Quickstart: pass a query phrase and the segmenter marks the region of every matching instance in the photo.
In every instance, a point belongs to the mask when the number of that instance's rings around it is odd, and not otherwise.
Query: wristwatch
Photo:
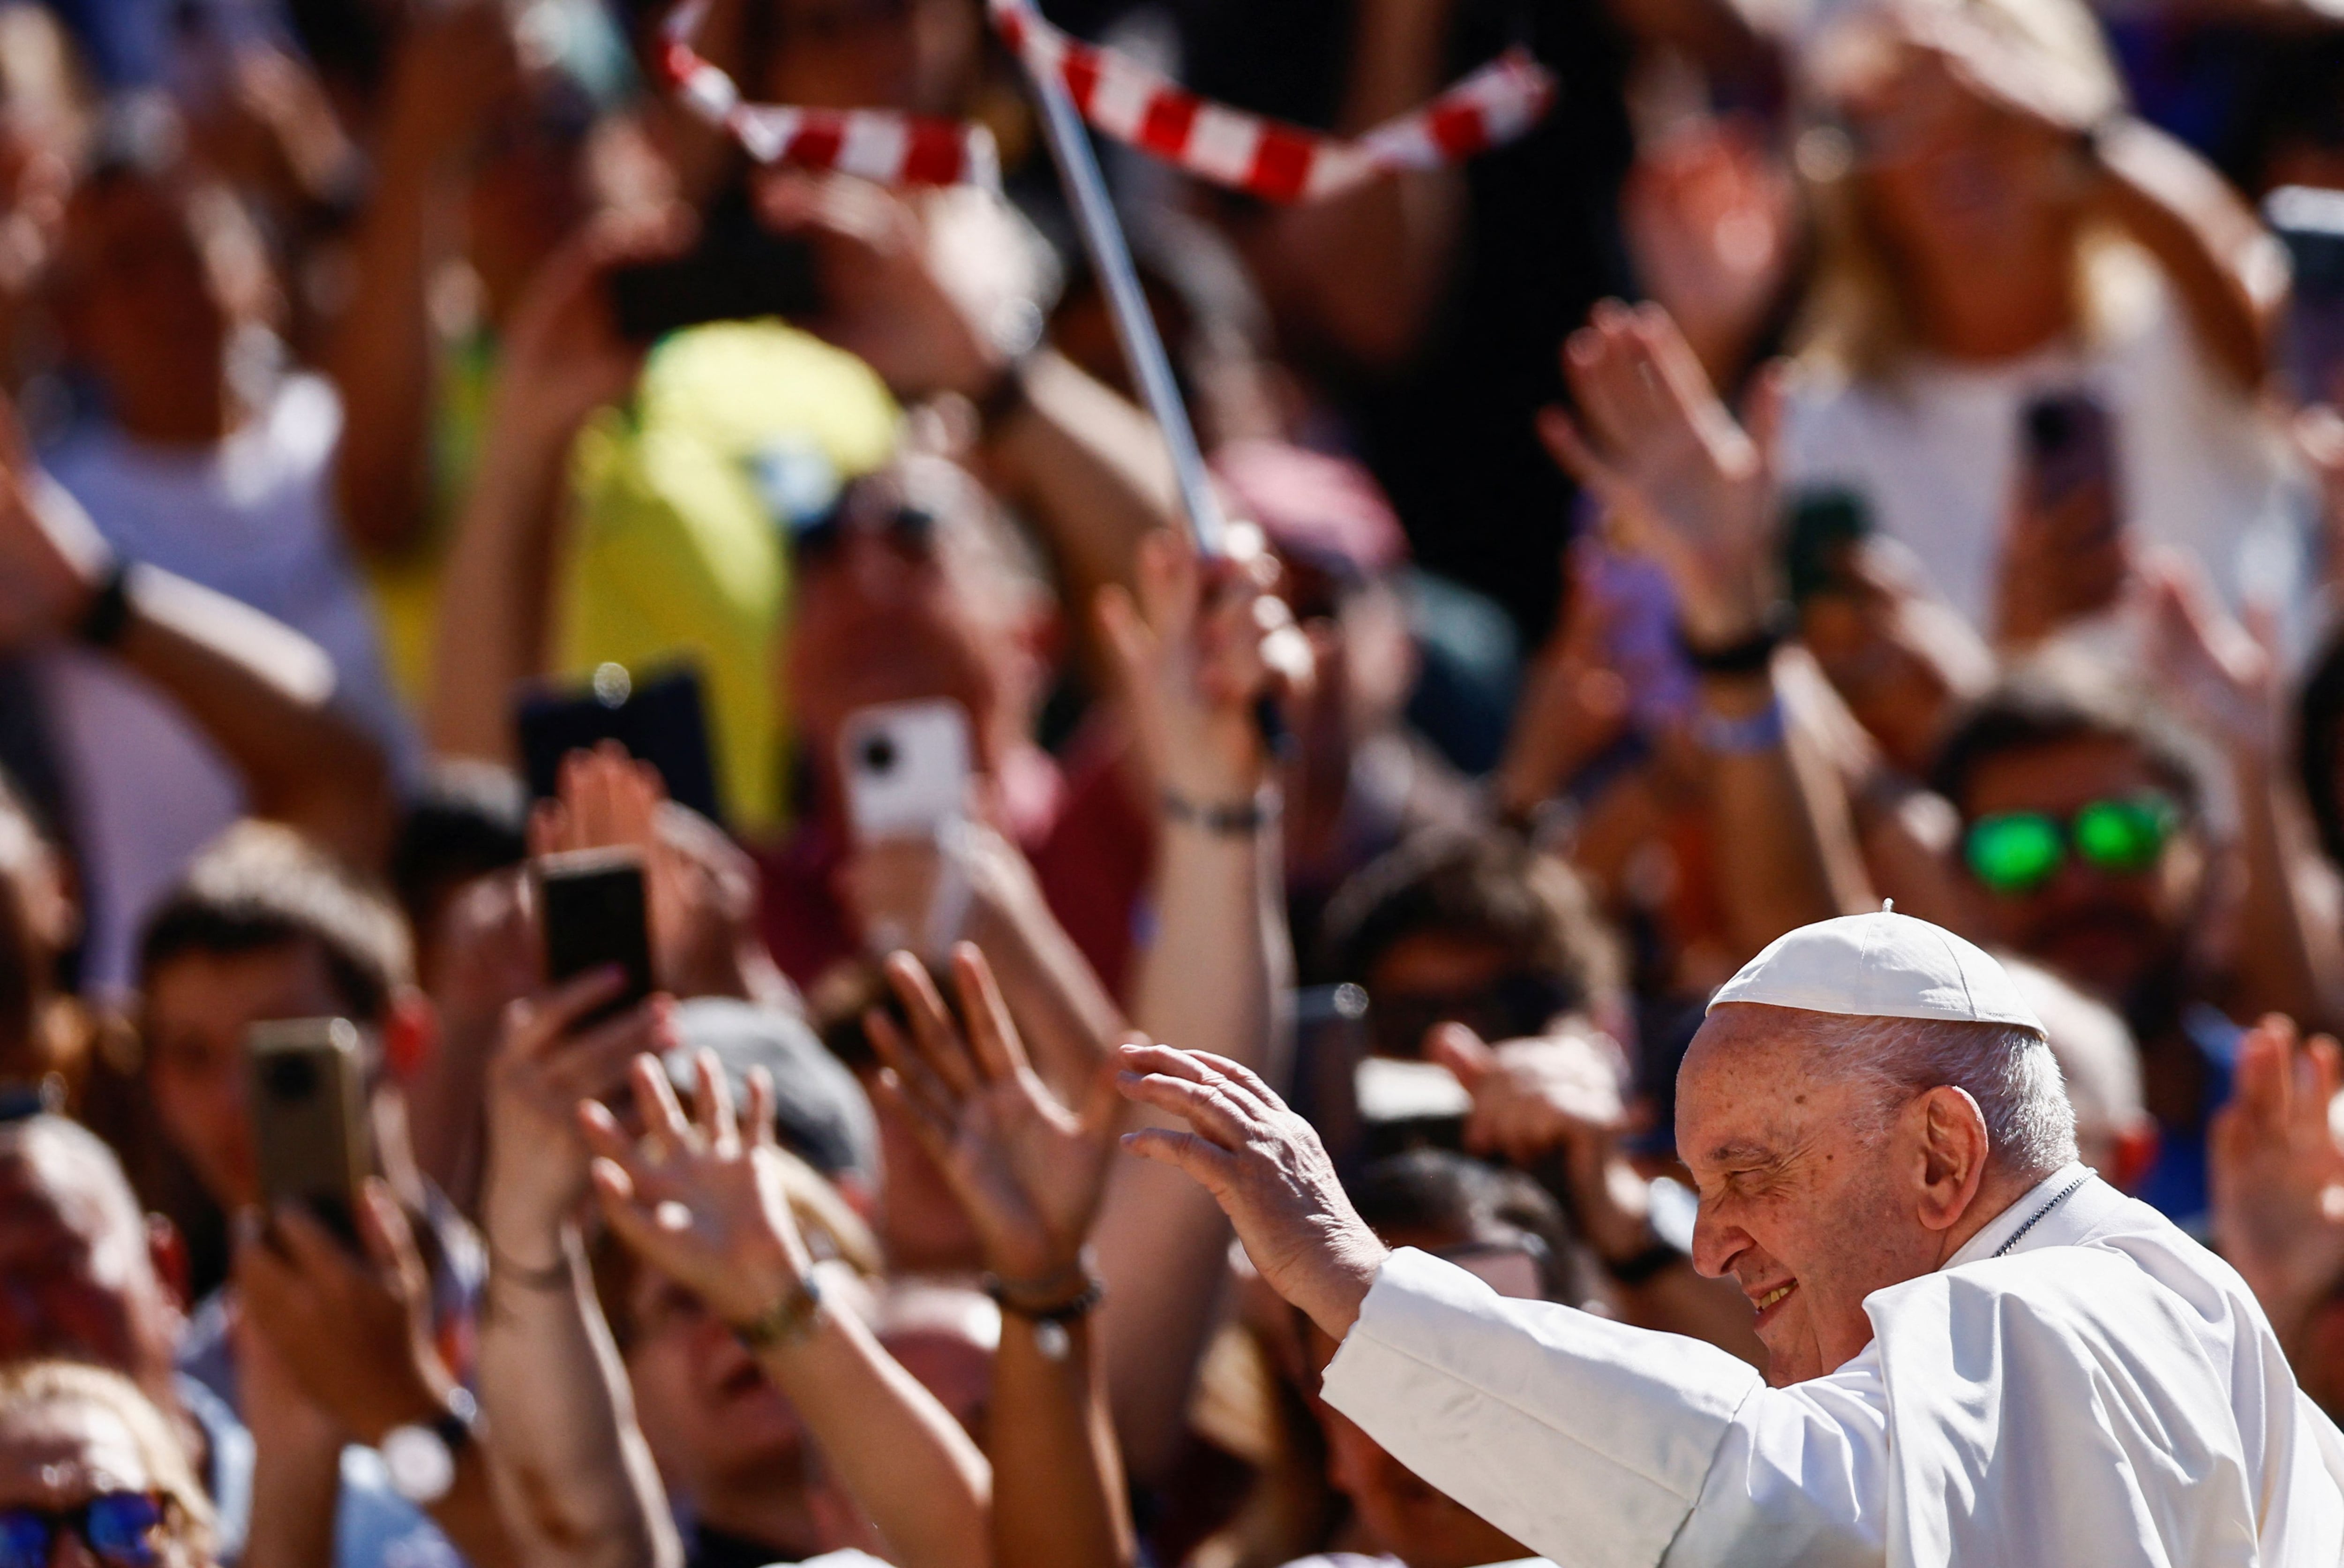
[[[460,1387],[450,1391],[445,1411],[427,1423],[404,1423],[387,1431],[377,1444],[393,1491],[404,1500],[422,1508],[443,1500],[455,1484],[460,1454],[473,1441],[478,1407],[469,1391]]]

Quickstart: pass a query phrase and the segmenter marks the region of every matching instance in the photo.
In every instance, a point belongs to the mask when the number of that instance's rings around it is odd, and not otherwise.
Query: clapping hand
[[[2299,1046],[2297,1027],[2283,1016],[2270,1015],[2245,1036],[2236,1062],[2233,1099],[2212,1118],[2208,1148],[2213,1228],[2218,1247],[2249,1284],[2285,1340],[2297,1331],[2304,1316],[2344,1280],[2344,1143],[2337,1124],[2338,1095],[2344,1083],[2344,1059],[2335,1040],[2323,1036]]]
[[[1224,1209],[1258,1271],[1279,1293],[1339,1341],[1354,1321],[1388,1250],[1352,1208],[1317,1132],[1245,1066],[1220,1057],[1156,1045],[1125,1046],[1119,1088],[1129,1098],[1183,1120],[1190,1130],[1147,1127],[1124,1137],[1130,1152],[1180,1168],[1207,1189]]]
[[[1040,1299],[1080,1290],[1080,1254],[1097,1210],[1121,1111],[1112,1060],[1101,1060],[1078,1103],[1070,1108],[1051,1093],[1031,1065],[990,969],[977,947],[963,942],[953,950],[951,966],[958,1022],[917,960],[899,952],[887,961],[885,976],[908,1020],[902,1027],[877,1008],[865,1015],[865,1032],[887,1066],[881,1081],[967,1212],[990,1269],[1012,1290],[1027,1286]]]
[[[590,1099],[578,1107],[579,1122],[596,1158],[591,1174],[601,1210],[609,1225],[644,1261],[698,1296],[721,1320],[736,1325],[753,1321],[807,1279],[813,1261],[789,1205],[783,1158],[773,1136],[773,1088],[761,1069],[752,1074],[748,1087],[745,1138],[726,1078],[712,1053],[702,1050],[695,1058],[697,1119],[686,1118],[657,1057],[637,1057],[630,1074],[644,1135],[631,1138],[606,1107]]]
[[[1761,378],[1746,430],[1719,400],[1693,352],[1664,309],[1606,301],[1563,346],[1562,369],[1578,408],[1577,419],[1557,407],[1541,410],[1537,427],[1553,459],[1601,501],[1622,544],[1655,558],[1671,577],[1686,632],[1704,645],[1732,645],[1762,630],[1777,597],[1773,559],[1776,488],[1770,457],[1782,395],[1773,377]]]

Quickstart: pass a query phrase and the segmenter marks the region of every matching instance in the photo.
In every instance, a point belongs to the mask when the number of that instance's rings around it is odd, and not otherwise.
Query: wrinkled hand
[[[1782,396],[1774,377],[1763,378],[1753,398],[1748,431],[1727,411],[1677,326],[1661,308],[1606,301],[1562,347],[1562,369],[1578,409],[1578,419],[1556,407],[1541,411],[1537,427],[1553,459],[1601,501],[1623,544],[1655,558],[1671,577],[1686,632],[1703,643],[1725,646],[1761,631],[1778,597],[1773,557],[1776,488],[1770,458]]]
[[[602,1213],[610,1226],[644,1261],[698,1296],[721,1320],[737,1325],[756,1320],[806,1278],[813,1261],[789,1206],[781,1153],[774,1139],[772,1085],[760,1069],[750,1077],[745,1141],[725,1077],[712,1053],[702,1051],[695,1059],[697,1120],[687,1119],[657,1058],[638,1057],[629,1074],[644,1131],[641,1140],[631,1139],[601,1102],[586,1100],[577,1108],[579,1122],[596,1157],[591,1172]]]
[[[611,1101],[620,1098],[634,1059],[646,1054],[662,1058],[676,1046],[671,1002],[661,996],[581,1031],[579,1022],[617,995],[625,979],[617,969],[602,969],[579,976],[508,1007],[489,1078],[488,1116],[489,1156],[482,1197],[482,1222],[499,1254],[531,1270],[553,1266],[560,1226],[572,1215],[589,1191],[590,1152],[578,1130],[576,1109],[581,1100]]]
[[[2268,615],[2256,615],[2251,630],[2228,615],[2193,557],[2161,551],[2144,563],[2141,575],[2147,614],[2146,654],[2154,688],[2169,699],[2189,723],[2238,758],[2266,764],[2279,752],[2284,721],[2276,625]]]
[[[1271,1286],[1339,1341],[1349,1330],[1388,1251],[1350,1205],[1316,1130],[1291,1110],[1248,1067],[1221,1057],[1157,1045],[1123,1047],[1120,1087],[1125,1096],[1186,1121],[1192,1130],[1148,1127],[1124,1136],[1131,1152],[1179,1168],[1207,1188],[1226,1212],[1254,1266]]]
[[[1218,561],[1201,562],[1186,539],[1161,532],[1142,541],[1138,554],[1137,596],[1116,584],[1101,590],[1096,611],[1106,644],[1116,664],[1144,761],[1157,784],[1200,805],[1242,805],[1251,801],[1265,779],[1270,758],[1253,710],[1263,694],[1307,693],[1314,674],[1308,643],[1276,591],[1279,570],[1254,531],[1231,529],[1231,555]]]
[[[429,1280],[403,1209],[379,1178],[368,1179],[354,1215],[369,1256],[358,1258],[309,1212],[297,1205],[279,1205],[263,1226],[250,1215],[237,1239],[233,1269],[239,1309],[253,1330],[266,1340],[308,1399],[361,1442],[373,1443],[397,1425],[429,1421],[445,1409],[455,1381],[433,1347]]]
[[[761,217],[774,229],[807,239],[813,250],[823,313],[803,324],[828,341],[864,359],[906,401],[948,391],[980,397],[995,384],[1008,363],[1012,339],[1032,338],[1039,319],[1029,297],[993,262],[1015,228],[993,227],[953,209],[958,196],[917,205],[902,194],[852,177],[787,170],[765,177],[757,192]]]
[[[1116,1091],[1116,1065],[1102,1057],[1080,1104],[1070,1108],[1054,1095],[1032,1067],[989,966],[977,947],[964,942],[952,952],[951,970],[960,1025],[917,960],[900,953],[887,960],[885,976],[908,1020],[908,1034],[878,1008],[865,1014],[865,1032],[887,1067],[880,1080],[969,1215],[990,1270],[1005,1281],[1044,1285],[1074,1273],[1098,1209],[1122,1108]]]
[[[2334,1039],[2322,1036],[2299,1047],[2299,1033],[2289,1019],[2272,1014],[2247,1034],[2236,1062],[2233,1099],[2212,1118],[2208,1146],[2213,1230],[2218,1249],[2252,1288],[2284,1340],[2292,1336],[2304,1316],[2344,1280],[2344,1138],[2339,1138],[2336,1099],[2344,1082],[2344,1060]]]

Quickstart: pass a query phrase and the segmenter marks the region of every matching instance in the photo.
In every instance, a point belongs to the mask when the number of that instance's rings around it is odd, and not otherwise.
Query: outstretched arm
[[[392,807],[388,764],[376,744],[329,704],[336,676],[325,652],[291,629],[252,608],[157,568],[133,564],[121,580],[126,608],[108,646],[113,655],[162,691],[222,750],[242,778],[253,813],[296,826],[357,865],[378,865],[388,849]],[[59,642],[86,622],[116,562],[80,505],[34,466],[15,425],[14,410],[0,399],[0,646],[14,648]]]
[[[1104,1356],[1090,1325],[1099,1286],[1085,1258],[1121,1117],[1112,1059],[1097,1056],[1071,1105],[1060,1102],[1033,1068],[982,954],[963,943],[951,960],[958,1023],[918,963],[902,953],[888,961],[887,977],[909,1021],[903,1030],[875,1009],[865,1020],[869,1037],[889,1065],[882,1082],[969,1215],[999,1290],[1004,1321],[990,1405],[988,1445],[994,1469],[994,1563],[1029,1568],[1129,1568],[1137,1551],[1106,1396]]]
[[[1284,916],[1276,794],[1253,704],[1279,683],[1308,678],[1307,645],[1298,666],[1290,654],[1300,635],[1268,589],[1269,562],[1262,559],[1207,568],[1169,536],[1156,536],[1143,548],[1138,596],[1114,590],[1102,596],[1099,619],[1116,664],[1158,816],[1156,937],[1142,959],[1135,1012],[1138,1027],[1157,1037],[1210,1047],[1273,1077],[1282,1072],[1289,1021],[1280,1008],[1292,962]],[[1181,1435],[1188,1395],[1224,1272],[1225,1224],[1201,1193],[1154,1168],[1127,1164],[1111,1180],[1099,1241],[1101,1269],[1111,1289],[1104,1320],[1118,1431],[1134,1469],[1147,1476],[1169,1461]]]
[[[1660,563],[1672,580],[1685,642],[1713,654],[1755,647],[1771,628],[1778,600],[1773,562],[1777,497],[1770,459],[1776,392],[1762,387],[1755,430],[1745,430],[1717,399],[1697,360],[1664,310],[1606,302],[1564,346],[1561,364],[1578,407],[1578,418],[1551,408],[1541,413],[1539,430],[1557,460],[1601,500],[1614,533]],[[1708,755],[1710,814],[1720,899],[1741,946],[1753,954],[1784,930],[1843,913],[1826,846],[1831,785],[1820,768],[1803,767],[1791,749],[1770,659],[1755,654],[1730,664],[1715,660],[1702,680],[1697,733]]]
[[[762,1073],[752,1079],[745,1135],[715,1057],[703,1051],[698,1060],[696,1119],[686,1119],[658,1059],[639,1057],[631,1072],[635,1103],[647,1136],[638,1142],[599,1101],[580,1105],[581,1125],[597,1155],[592,1176],[604,1219],[645,1261],[692,1290],[753,1351],[760,1367],[798,1411],[844,1487],[886,1538],[903,1568],[989,1568],[991,1476],[987,1462],[953,1418],[883,1347],[857,1317],[823,1306],[813,1283],[812,1259],[789,1209],[773,1126],[773,1089]]]

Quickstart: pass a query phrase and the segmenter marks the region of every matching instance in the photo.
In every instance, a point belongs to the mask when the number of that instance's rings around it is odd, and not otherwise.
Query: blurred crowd
[[[2313,1397],[2344,1416],[2344,13],[2326,0],[1084,0],[1051,15],[1240,109],[1348,134],[1391,118],[1511,43],[1561,77],[1552,113],[1494,152],[1288,207],[1215,188],[1102,141],[1110,187],[1232,530],[1227,553],[1198,556],[1017,72],[975,0],[713,0],[696,43],[760,101],[975,120],[1001,147],[1005,187],[896,188],[751,161],[659,88],[652,0],[0,0],[0,1567],[210,1568],[740,1568],[801,1560],[920,1568],[1468,1568],[1526,1556],[1318,1399],[1332,1343],[1264,1287],[1207,1191],[1119,1152],[1116,1047],[1137,1037],[1217,1053],[1261,1072],[1318,1128],[1367,1221],[1514,1293],[1702,1338],[1764,1366],[1741,1291],[1692,1267],[1692,1191],[1672,1151],[1673,1074],[1710,991],[1782,932],[1888,900],[2003,955],[2049,1027],[2089,1165],[2215,1246],[2252,1287]],[[356,1025],[355,1171],[344,1209],[286,1201],[258,1147],[254,1026],[334,1017]],[[649,979],[548,961],[549,868],[585,851],[640,873]]]

